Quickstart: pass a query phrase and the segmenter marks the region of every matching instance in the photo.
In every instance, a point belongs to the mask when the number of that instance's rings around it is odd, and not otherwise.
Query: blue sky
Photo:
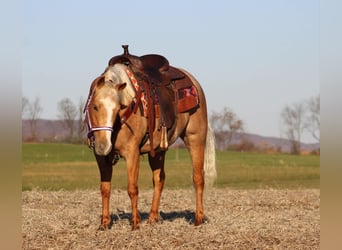
[[[228,106],[245,122],[247,132],[268,136],[283,136],[280,115],[282,108],[286,105],[305,100],[320,93],[319,74],[319,12],[320,5],[318,0],[289,0],[189,1],[77,1],[54,1],[28,0],[23,2],[22,95],[32,100],[36,97],[40,98],[43,109],[42,118],[57,119],[57,102],[66,97],[77,103],[81,97],[86,98],[90,84],[104,69],[112,56],[122,53],[121,44],[130,44],[130,53],[138,55],[158,53],[167,57],[172,65],[187,69],[199,80],[206,94],[209,111],[219,111]],[[313,141],[307,134],[303,141]]]

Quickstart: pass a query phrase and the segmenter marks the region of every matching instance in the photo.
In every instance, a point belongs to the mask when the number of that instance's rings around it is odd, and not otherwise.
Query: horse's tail
[[[215,139],[213,131],[209,123],[208,124],[206,142],[205,150],[204,163],[205,185],[209,187],[212,186],[217,176],[216,167],[216,162],[215,143]]]

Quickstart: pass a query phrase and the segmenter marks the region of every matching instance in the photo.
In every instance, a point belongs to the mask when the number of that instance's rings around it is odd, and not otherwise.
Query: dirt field
[[[139,208],[142,218],[140,230],[131,232],[130,220],[130,201],[125,190],[112,190],[111,206],[113,223],[111,229],[104,231],[97,231],[100,221],[101,205],[99,190],[69,192],[63,191],[52,192],[42,191],[31,191],[23,192],[22,199],[22,223],[23,249],[319,249],[320,237],[320,191],[316,189],[312,190],[253,190],[243,191],[227,189],[216,189],[206,190],[205,197],[205,206],[208,223],[198,227],[193,226],[195,202],[193,190],[164,190],[160,214],[163,221],[152,226],[146,223],[151,201],[152,194],[151,190],[140,190]]]

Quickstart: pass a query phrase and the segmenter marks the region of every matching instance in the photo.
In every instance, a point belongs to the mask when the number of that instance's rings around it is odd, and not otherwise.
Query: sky
[[[64,0],[56,1],[28,0],[23,2],[22,95],[32,101],[39,96],[43,111],[40,118],[47,119],[58,119],[57,103],[64,98],[69,98],[77,105],[81,97],[86,98],[91,82],[102,73],[111,57],[122,53],[121,44],[129,44],[130,54],[141,55],[153,53],[165,56],[172,65],[184,68],[196,77],[205,91],[209,113],[222,111],[225,106],[231,108],[244,123],[246,132],[267,136],[286,137],[280,115],[284,106],[304,101],[320,94],[319,67],[319,22],[320,4],[318,0],[265,0],[179,1],[94,1]],[[303,134],[303,142],[315,142],[309,134]]]

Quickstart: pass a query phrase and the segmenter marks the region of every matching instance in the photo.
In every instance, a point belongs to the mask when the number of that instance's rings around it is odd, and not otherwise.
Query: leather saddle
[[[115,56],[110,59],[108,63],[109,66],[119,63],[127,65],[131,69],[135,76],[141,89],[145,92],[145,96],[147,99],[148,106],[146,115],[149,121],[149,137],[153,146],[153,132],[155,128],[155,118],[159,116],[155,113],[159,113],[160,120],[159,129],[171,131],[175,128],[178,110],[178,91],[185,88],[191,88],[193,85],[191,79],[180,70],[170,65],[168,60],[163,56],[155,54],[149,54],[138,57],[140,56],[131,55],[128,50],[128,45],[122,45],[124,52],[122,55]]]
[[[181,79],[186,76],[179,70],[169,65],[168,60],[163,56],[155,54],[150,54],[138,57],[134,55],[129,54],[128,49],[128,45],[123,45],[124,51],[123,55],[115,56],[110,59],[108,64],[109,66],[113,65],[117,63],[122,63],[127,65],[131,65],[134,73],[138,75],[138,78],[144,78],[152,85],[167,85],[173,81]]]
[[[193,86],[191,80],[182,72],[178,69],[170,65],[168,60],[164,56],[155,54],[149,54],[138,57],[140,56],[131,55],[128,50],[128,45],[122,45],[124,52],[122,55],[115,56],[110,59],[108,63],[109,66],[119,63],[129,66],[140,84],[143,82],[148,82],[147,86],[140,86],[151,94],[146,98],[151,98],[155,104],[159,106],[161,121],[161,125],[165,126],[169,129],[174,125],[177,115],[176,99],[178,98],[177,91],[180,89]],[[149,112],[150,116],[154,116],[154,109],[153,112]]]

